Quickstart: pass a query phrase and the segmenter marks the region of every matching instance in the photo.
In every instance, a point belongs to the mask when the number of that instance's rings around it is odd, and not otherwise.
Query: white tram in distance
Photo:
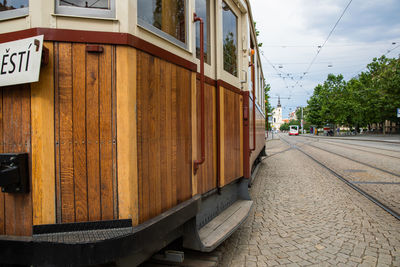
[[[295,135],[295,136],[299,135],[299,126],[297,125],[290,125],[289,128],[289,136]]]

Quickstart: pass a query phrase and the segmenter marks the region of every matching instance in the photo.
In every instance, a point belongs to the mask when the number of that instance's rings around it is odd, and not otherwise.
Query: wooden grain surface
[[[263,115],[257,108],[255,109],[256,117],[256,147],[255,151],[251,154],[250,161],[250,166],[252,166],[257,157],[265,146],[265,119]],[[252,133],[252,128],[254,127],[251,127],[251,145],[253,144]]]
[[[224,123],[221,123],[221,127],[223,131],[221,129],[221,167],[224,171],[223,174],[222,185],[225,185],[243,176],[243,161],[242,159],[243,149],[242,110],[242,96],[230,90],[227,90],[221,86],[222,93],[221,102],[223,101],[223,105],[221,105],[221,113],[223,113]]]
[[[104,53],[89,53],[85,51],[86,45],[82,44],[56,43],[56,59],[55,118],[56,144],[57,214],[58,222],[71,222],[92,221],[114,219],[117,213],[114,198],[118,198],[115,194],[115,166],[116,158],[113,151],[116,146],[115,125],[114,112],[115,106],[112,99],[115,89],[114,67],[115,51],[114,46],[103,46]]]
[[[215,87],[207,84],[205,86],[205,153],[205,161],[200,167],[198,173],[198,193],[205,193],[217,187],[217,176],[216,178],[217,170],[216,147],[217,143],[216,134],[216,115],[216,91]],[[200,82],[201,81],[197,80],[197,118],[197,139],[199,140],[197,146],[197,158],[200,158],[201,154],[201,141],[200,104]]]
[[[39,82],[31,84],[31,122],[32,132],[32,190],[33,212],[33,225],[46,224],[54,224],[56,219],[55,214],[56,209],[55,204],[55,164],[54,153],[55,149],[54,126],[54,46],[52,42],[45,42],[43,45],[49,49],[49,63],[41,68]]]
[[[191,105],[191,72],[182,68],[139,51],[137,57],[137,128],[138,167],[139,187],[139,221],[143,222],[190,198],[192,194],[192,180]]]
[[[31,103],[30,99],[31,95],[30,85],[18,85],[14,86],[5,87],[1,89],[1,134],[1,149],[2,153],[20,153],[27,152],[31,155]],[[18,194],[0,193],[0,234],[23,236],[29,236],[32,232],[32,225],[33,221],[32,216],[32,194],[30,189],[30,193],[26,194]],[[30,178],[30,188],[32,184]],[[28,165],[31,166],[31,161]]]
[[[116,113],[118,138],[117,139],[118,149],[117,153],[118,161],[118,215],[120,219],[132,219],[132,224],[136,226],[139,222],[138,193],[137,143],[136,102],[136,75],[137,69],[136,62],[137,52],[135,49],[127,47],[117,47],[117,54],[116,64],[117,72],[117,90],[116,94],[117,108],[117,115]]]

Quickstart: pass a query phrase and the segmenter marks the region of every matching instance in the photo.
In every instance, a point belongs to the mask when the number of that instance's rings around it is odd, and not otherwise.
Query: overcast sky
[[[350,0],[250,0],[254,19],[257,23],[257,29],[261,32],[257,40],[263,44],[261,50],[265,56],[261,57],[265,78],[272,88],[270,95],[272,106],[277,106],[277,96],[280,95],[284,119],[297,106],[307,106],[307,99],[311,96],[316,85],[323,82],[329,73],[338,74],[343,74],[346,80],[361,72],[367,64],[371,62],[374,57],[379,57],[393,49],[387,56],[392,57],[398,57],[400,53],[400,0],[353,0],[346,12],[326,44],[321,50],[315,62],[311,67],[308,73],[304,75],[318,51],[318,46],[323,45],[330,32],[348,4]]]

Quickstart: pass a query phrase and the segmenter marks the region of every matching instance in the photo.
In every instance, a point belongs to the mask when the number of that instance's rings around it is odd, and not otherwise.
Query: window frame
[[[211,12],[212,0],[205,0],[207,5],[206,10],[206,14],[209,16],[205,18],[205,24],[207,25],[206,29],[207,33],[207,43],[206,41],[205,45],[207,48],[207,55],[205,55],[206,59],[204,62],[209,65],[211,65],[212,61],[212,56],[211,49],[212,51],[211,38]],[[200,60],[200,55],[198,58],[197,55],[197,34],[201,34],[197,32],[197,25],[199,25],[200,24],[196,24],[195,31],[195,39],[194,43],[195,47],[194,51],[196,59]],[[197,14],[196,5],[196,0],[195,1],[195,5],[194,3],[195,11]]]
[[[56,15],[60,15],[75,16],[93,18],[108,18],[112,19],[116,17],[116,13],[115,9],[116,5],[116,0],[109,0],[110,2],[110,9],[108,10],[93,8],[86,8],[70,6],[64,6],[60,5],[60,0],[55,0],[55,11]]]
[[[0,21],[19,18],[28,16],[29,14],[29,0],[28,2],[28,6],[23,8],[19,8],[11,10],[3,11],[0,12]]]
[[[235,8],[230,2],[229,0],[222,0],[221,3],[221,8],[224,2],[229,8],[232,13],[236,18],[236,46],[237,44],[236,51],[236,75],[226,70],[225,69],[225,63],[224,42],[223,29],[224,25],[223,12],[224,12],[222,7],[221,10],[221,14],[220,12],[221,19],[222,41],[221,39],[222,49],[222,70],[232,76],[236,78],[239,78],[240,66],[240,59],[239,55],[240,45],[239,37],[240,31],[240,22],[241,14],[239,9],[239,15],[238,12]]]
[[[186,50],[190,49],[189,48],[189,43],[188,45],[189,39],[189,0],[184,0],[185,2],[185,43],[176,38],[175,37],[148,23],[139,17],[139,14],[137,14],[137,26],[143,29],[148,31],[153,34],[178,46]],[[137,8],[138,13],[139,13],[139,9]]]

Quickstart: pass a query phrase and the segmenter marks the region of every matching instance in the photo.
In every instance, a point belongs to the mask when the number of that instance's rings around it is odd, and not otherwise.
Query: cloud
[[[343,74],[345,78],[349,79],[360,71],[375,57],[379,57],[393,47],[392,42],[400,43],[400,0],[373,0],[353,1],[327,43],[318,56],[314,64],[306,75],[300,80],[318,51],[318,45],[322,45],[349,1],[348,0],[251,0],[253,16],[261,35],[257,38],[263,45],[262,50],[265,56],[262,60],[264,72],[267,82],[271,84],[271,95],[291,96],[290,100],[282,100],[282,104],[285,109],[285,101],[288,106],[305,105],[308,97],[306,91],[312,94],[313,90],[318,83],[323,83],[329,73]],[[277,73],[291,74],[289,78],[283,80]],[[389,54],[397,57],[400,49]],[[266,59],[274,65],[275,69],[268,63]]]

